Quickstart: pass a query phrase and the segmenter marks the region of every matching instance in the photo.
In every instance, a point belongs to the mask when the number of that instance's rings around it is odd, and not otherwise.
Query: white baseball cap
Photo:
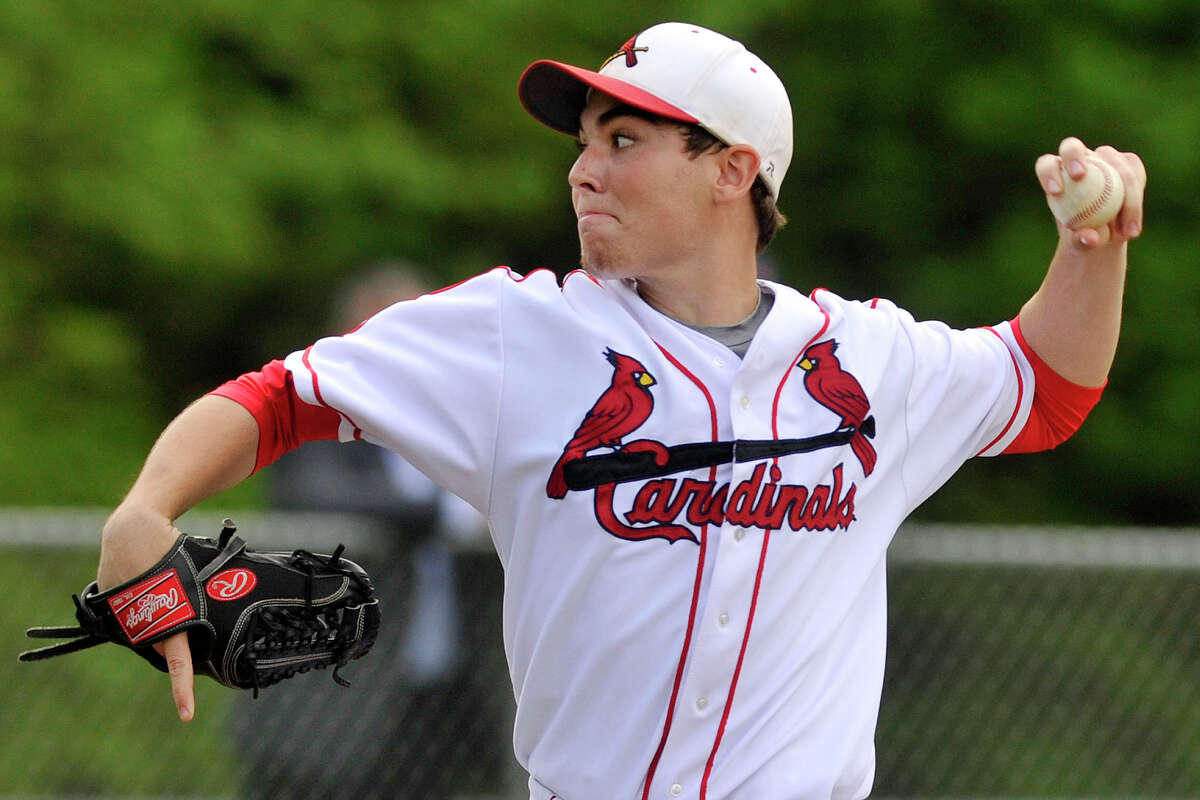
[[[745,144],[755,148],[761,160],[760,175],[776,199],[792,155],[792,123],[790,103],[782,83],[770,67],[735,40],[696,25],[671,21],[653,26],[630,39],[596,71],[542,59],[529,66],[520,79],[519,94],[523,105],[536,119],[554,129],[574,136],[579,134],[579,122],[590,89],[599,90],[633,106],[667,118],[698,124],[728,145]]]

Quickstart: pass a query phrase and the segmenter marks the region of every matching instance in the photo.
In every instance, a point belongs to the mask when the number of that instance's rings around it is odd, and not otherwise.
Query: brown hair
[[[770,243],[779,229],[786,225],[787,219],[777,206],[775,200],[761,176],[757,176],[751,190],[751,199],[758,228],[757,252],[761,253]],[[727,145],[700,125],[683,123],[681,126],[684,132],[685,152],[693,157],[725,148]]]

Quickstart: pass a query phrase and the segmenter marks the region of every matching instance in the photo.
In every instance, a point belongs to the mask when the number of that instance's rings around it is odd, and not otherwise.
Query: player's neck
[[[661,271],[652,276],[638,277],[637,286],[640,296],[655,309],[685,324],[704,326],[723,326],[736,324],[754,312],[759,296],[756,260],[752,258],[681,264],[676,269]]]

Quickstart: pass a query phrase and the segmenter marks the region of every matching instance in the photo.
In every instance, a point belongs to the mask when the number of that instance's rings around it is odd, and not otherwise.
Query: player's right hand
[[[102,591],[122,583],[141,574],[156,564],[176,542],[180,533],[166,516],[138,507],[127,500],[112,513],[102,530],[100,560],[97,576],[98,587]],[[166,661],[175,705],[180,719],[186,723],[193,718],[195,706],[193,685],[194,679],[190,648],[186,632],[182,632],[153,645]]]
[[[1036,161],[1035,170],[1039,181],[1047,196],[1063,194],[1064,188],[1061,184],[1060,165],[1064,167],[1072,180],[1082,179],[1087,171],[1086,161],[1089,156],[1107,162],[1120,175],[1124,188],[1124,200],[1118,215],[1109,225],[1071,230],[1060,223],[1060,235],[1085,251],[1097,249],[1111,243],[1120,244],[1139,237],[1143,229],[1144,195],[1147,179],[1145,165],[1136,153],[1119,151],[1111,146],[1104,145],[1091,150],[1077,137],[1069,137],[1061,141],[1058,154],[1044,154]]]

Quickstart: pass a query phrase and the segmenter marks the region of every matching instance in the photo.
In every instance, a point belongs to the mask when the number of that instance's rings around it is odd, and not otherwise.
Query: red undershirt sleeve
[[[1033,370],[1035,377],[1035,392],[1029,417],[1022,431],[1003,452],[1008,453],[1028,453],[1052,449],[1066,440],[1080,428],[1084,420],[1100,399],[1104,386],[1094,388],[1084,387],[1067,380],[1052,369],[1036,354],[1023,337],[1018,319],[1012,320],[1011,325],[1016,340]]]
[[[279,359],[266,364],[261,371],[247,373],[216,388],[210,394],[221,396],[239,403],[253,415],[259,428],[258,450],[254,470],[256,472],[307,441],[337,438],[341,416],[328,406],[311,405],[303,401],[294,390],[292,375]]]

